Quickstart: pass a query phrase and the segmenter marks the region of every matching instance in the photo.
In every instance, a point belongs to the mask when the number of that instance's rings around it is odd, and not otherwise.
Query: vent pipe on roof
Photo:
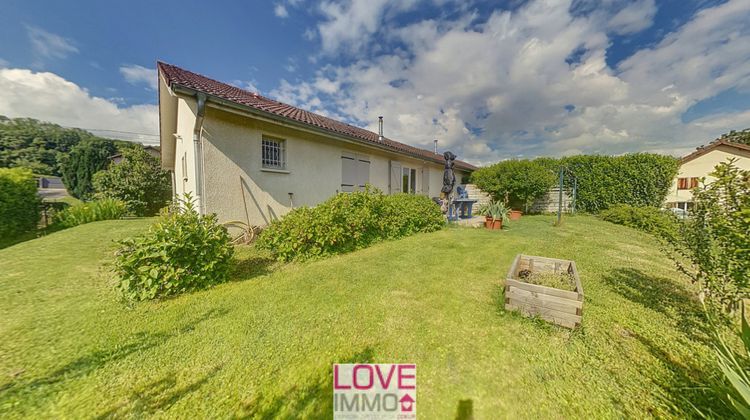
[[[437,154],[438,154],[438,140],[436,139],[434,139],[434,153]]]
[[[383,116],[379,116],[379,135],[378,140],[382,142],[384,138],[383,135]]]

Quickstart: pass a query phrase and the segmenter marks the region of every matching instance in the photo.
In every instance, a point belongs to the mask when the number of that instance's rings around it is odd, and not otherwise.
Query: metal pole
[[[559,226],[561,221],[562,209],[563,188],[564,178],[564,171],[563,167],[560,168],[559,177],[559,185],[558,208],[558,212],[557,225]]]
[[[572,209],[572,213],[575,213],[576,209],[577,188],[577,179],[574,175],[573,181],[574,179],[573,196]]]

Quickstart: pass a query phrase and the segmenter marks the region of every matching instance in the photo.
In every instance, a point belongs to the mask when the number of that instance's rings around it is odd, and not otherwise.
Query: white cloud
[[[236,87],[253,92],[259,93],[261,92],[257,85],[258,84],[257,80],[253,79],[249,81],[247,80],[240,80],[238,79],[231,82],[230,84]]]
[[[148,86],[151,90],[156,90],[158,86],[158,74],[155,68],[148,68],[138,65],[125,65],[120,67],[120,72],[128,83],[135,85],[144,84]]]
[[[371,30],[382,20],[367,20],[363,10],[374,6],[377,15],[386,16],[386,1],[370,1],[370,6],[326,3],[329,19],[319,27],[323,49],[358,58],[350,65],[322,67],[312,79],[292,84],[285,80],[271,94],[282,100],[376,129],[376,117],[384,114],[386,136],[429,149],[433,138],[439,138],[441,148],[450,148],[466,159],[482,164],[510,156],[557,155],[579,153],[617,153],[646,150],[687,150],[728,130],[750,126],[750,114],[720,115],[685,123],[680,118],[690,106],[727,89],[750,85],[750,34],[745,23],[750,19],[750,1],[736,0],[702,11],[656,46],[642,50],[613,69],[605,61],[611,33],[631,33],[649,25],[654,12],[612,8],[610,19],[600,14],[572,15],[569,1],[538,0],[530,2],[514,12],[495,11],[483,25],[478,26],[471,11],[452,20],[429,20],[402,27],[389,27],[388,36],[401,42],[409,50],[362,57],[351,51],[353,45],[366,45],[374,40]],[[342,22],[356,20],[361,17],[351,28],[360,38],[348,38]],[[566,61],[574,50],[582,52],[578,62],[569,65]],[[645,23],[638,25],[634,16],[639,13]],[[642,6],[647,9],[653,3],[644,0]]]
[[[637,0],[628,4],[611,17],[608,22],[608,28],[613,32],[622,35],[636,33],[641,31],[651,26],[657,11],[655,0]]]
[[[8,61],[1,58],[0,59],[0,68],[4,68],[9,66],[9,62]]]
[[[282,18],[286,18],[290,15],[289,14],[284,4],[279,3],[275,5],[274,9],[274,13],[277,17]]]
[[[375,33],[379,28],[384,17],[388,11],[401,12],[412,9],[418,2],[418,0],[369,0],[363,1],[348,0],[344,1],[325,1],[320,4],[320,11],[326,19],[318,25],[318,32],[320,36],[324,53],[332,54],[340,48],[345,48],[350,52],[359,50],[367,41],[369,36]]]
[[[26,24],[26,30],[31,44],[32,50],[35,56],[35,66],[39,66],[43,65],[43,61],[47,59],[62,59],[66,58],[71,54],[79,52],[78,48],[74,45],[72,41],[59,35],[48,32],[40,28]]]
[[[35,72],[28,69],[7,69],[0,69],[0,107],[0,115],[11,117],[29,117],[52,122],[66,126],[90,129],[105,129],[150,134],[158,134],[158,115],[156,106],[147,104],[120,107],[114,101],[90,95],[85,89],[53,73],[47,72]],[[125,136],[129,139],[147,142],[153,142],[158,139],[150,137]]]

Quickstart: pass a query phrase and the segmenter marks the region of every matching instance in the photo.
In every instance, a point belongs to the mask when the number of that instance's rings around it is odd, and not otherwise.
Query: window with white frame
[[[402,192],[407,193],[412,193],[412,194],[416,193],[416,169],[406,167],[402,167]]]
[[[263,136],[262,141],[262,168],[283,170],[286,169],[286,159],[285,140],[272,138]]]

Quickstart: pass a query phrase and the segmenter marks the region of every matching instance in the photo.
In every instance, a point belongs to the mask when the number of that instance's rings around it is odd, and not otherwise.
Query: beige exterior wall
[[[397,161],[403,166],[416,169],[416,192],[439,197],[443,168],[441,164],[408,157],[355,143],[351,143],[214,108],[209,105],[206,110],[202,134],[204,195],[203,200],[205,213],[216,213],[222,222],[232,220],[249,220],[251,224],[264,225],[288,212],[292,207],[316,205],[340,191],[342,180],[342,152],[362,154],[370,157],[369,183],[384,192],[389,193],[391,159]],[[177,140],[174,169],[177,195],[191,191],[195,197],[196,186],[194,172],[196,162],[192,139],[192,133],[195,121],[195,101],[180,99],[178,106]],[[263,135],[284,140],[286,152],[286,171],[273,171],[262,168],[261,143]],[[186,158],[187,174],[183,173],[182,158]],[[462,171],[456,171],[457,183],[461,181]],[[423,170],[429,173],[426,183]],[[427,191],[422,187],[429,183]]]
[[[195,129],[197,104],[195,100],[188,98],[179,97],[177,103],[177,117],[175,143],[174,174],[174,188],[176,196],[181,198],[186,193],[190,193],[195,201],[197,206],[200,206],[200,194],[197,190],[196,159],[195,147],[193,139]]]
[[[734,164],[745,170],[750,170],[750,152],[746,151],[742,151],[726,145],[722,145],[705,154],[687,162],[681,165],[677,176],[673,182],[672,186],[666,200],[667,206],[674,206],[674,203],[684,203],[692,201],[692,192],[690,189],[684,190],[678,190],[678,178],[706,177],[709,183],[712,178],[708,176],[720,162],[725,162],[732,157],[738,160]]]

